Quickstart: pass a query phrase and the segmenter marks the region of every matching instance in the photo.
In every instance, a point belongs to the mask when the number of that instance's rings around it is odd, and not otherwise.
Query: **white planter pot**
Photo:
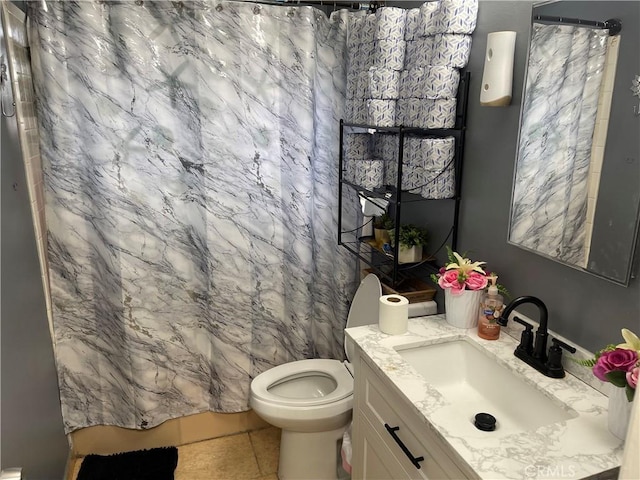
[[[624,388],[612,387],[612,392],[609,397],[608,418],[608,429],[613,435],[622,440],[625,440],[630,420],[632,407],[632,402],[627,401],[626,393]]]
[[[445,305],[446,321],[452,326],[465,329],[477,326],[480,313],[480,306],[484,290],[479,290],[472,291],[467,289],[457,295],[453,295],[450,289],[445,289]]]
[[[417,246],[407,247],[400,243],[398,254],[398,264],[411,263],[416,263],[422,260],[422,252],[423,248],[422,245]]]

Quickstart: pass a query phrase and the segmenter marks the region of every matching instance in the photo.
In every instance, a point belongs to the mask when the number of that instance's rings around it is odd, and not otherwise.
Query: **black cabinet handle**
[[[421,466],[419,462],[424,461],[424,457],[422,456],[418,457],[414,457],[413,455],[405,445],[396,434],[395,432],[399,430],[399,426],[394,427],[390,427],[386,422],[385,427],[389,433],[405,454],[416,468],[420,470]]]

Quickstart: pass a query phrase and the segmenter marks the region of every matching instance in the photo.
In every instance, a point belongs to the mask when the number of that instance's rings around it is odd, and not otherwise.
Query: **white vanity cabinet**
[[[353,479],[448,479],[478,478],[468,467],[459,465],[454,459],[456,455],[413,410],[409,402],[387,381],[377,374],[374,370],[361,356],[357,362],[355,376],[352,475]]]

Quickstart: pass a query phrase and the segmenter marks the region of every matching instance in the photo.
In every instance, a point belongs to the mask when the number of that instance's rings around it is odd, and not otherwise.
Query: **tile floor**
[[[279,454],[280,430],[274,427],[209,440],[178,447],[178,463],[173,480],[278,480],[277,474]],[[81,459],[77,459],[73,467],[73,474],[71,478],[75,480],[81,465]]]

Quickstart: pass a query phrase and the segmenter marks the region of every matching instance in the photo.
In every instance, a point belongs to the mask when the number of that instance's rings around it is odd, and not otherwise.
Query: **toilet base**
[[[341,464],[339,447],[344,433],[348,425],[329,431],[311,433],[282,430],[281,434],[280,455],[278,473],[279,480],[337,480],[338,465]]]

